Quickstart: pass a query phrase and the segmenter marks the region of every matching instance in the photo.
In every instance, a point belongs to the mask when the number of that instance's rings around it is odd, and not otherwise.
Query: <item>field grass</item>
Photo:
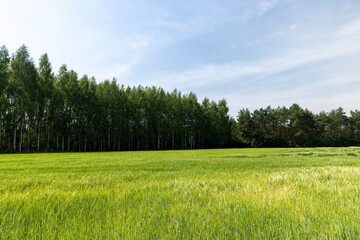
[[[125,152],[97,153],[29,154],[0,155],[0,239],[360,239],[360,148],[320,148],[300,149],[238,149],[216,150]]]

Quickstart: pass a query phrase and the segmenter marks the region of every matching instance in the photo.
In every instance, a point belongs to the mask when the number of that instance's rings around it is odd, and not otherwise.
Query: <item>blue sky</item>
[[[315,112],[332,109],[341,106],[347,111],[360,108],[360,1],[356,0],[221,0],[151,0],[121,0],[117,1],[71,0],[0,0],[0,45],[6,45],[12,53],[22,44],[26,44],[36,63],[42,53],[48,53],[55,72],[64,63],[79,73],[95,76],[98,82],[116,77],[120,84],[130,85],[159,86],[171,91],[176,88],[184,93],[195,92],[200,100],[206,96],[214,100],[226,99],[229,105],[231,115],[236,116],[238,111],[243,108],[253,109],[269,106],[289,106],[294,102]]]

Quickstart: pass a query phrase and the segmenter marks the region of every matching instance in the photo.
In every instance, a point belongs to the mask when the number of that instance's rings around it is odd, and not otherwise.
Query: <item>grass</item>
[[[28,154],[0,155],[0,239],[360,239],[360,148],[320,148],[300,149],[238,149],[216,150],[125,152],[98,153]]]

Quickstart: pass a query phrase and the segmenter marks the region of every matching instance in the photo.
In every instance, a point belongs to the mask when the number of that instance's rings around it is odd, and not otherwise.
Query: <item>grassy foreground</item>
[[[0,155],[0,239],[250,239],[360,239],[360,148],[315,148],[313,149],[242,149],[147,152],[32,154]]]

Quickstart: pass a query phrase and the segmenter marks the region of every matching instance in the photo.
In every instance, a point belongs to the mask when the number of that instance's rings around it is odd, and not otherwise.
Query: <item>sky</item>
[[[184,93],[195,92],[200,102],[205,96],[216,101],[226,98],[231,114],[235,118],[240,109],[246,108],[253,110],[263,107],[289,106],[296,103],[315,112],[328,111],[341,106],[348,112],[355,109],[360,109],[360,0],[172,0],[32,0],[0,0],[0,45],[6,45],[10,52],[14,52],[24,43],[27,47],[36,64],[43,53],[48,53],[54,72],[57,73],[60,66],[65,64],[80,75],[94,76],[98,82],[115,77],[119,84],[134,86],[140,85],[161,87],[168,91],[177,89]]]

